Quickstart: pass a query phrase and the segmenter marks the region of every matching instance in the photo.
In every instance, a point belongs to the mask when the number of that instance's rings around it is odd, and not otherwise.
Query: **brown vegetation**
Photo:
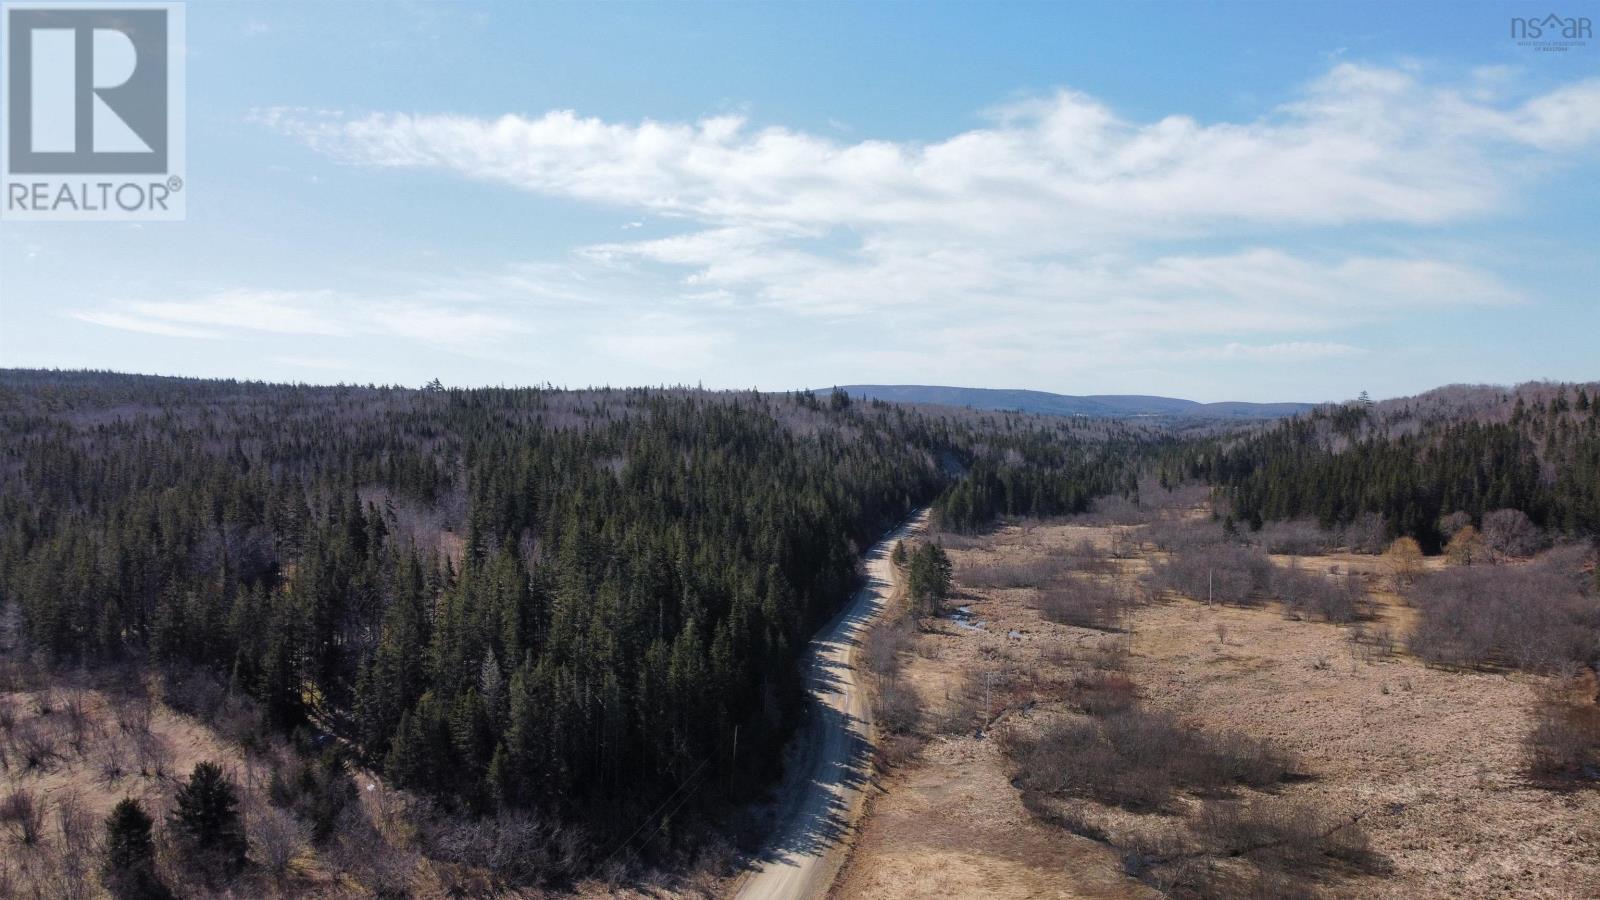
[[[1146,886],[1178,897],[1448,896],[1589,895],[1600,873],[1582,849],[1600,842],[1598,792],[1575,789],[1553,804],[1549,790],[1587,787],[1600,771],[1600,694],[1580,659],[1594,658],[1593,565],[1588,548],[1557,548],[1530,561],[1492,566],[1486,550],[1468,568],[1418,556],[1400,573],[1415,580],[1396,595],[1391,562],[1358,555],[1346,529],[1335,543],[1306,523],[1255,534],[1201,514],[1150,514],[1148,525],[1113,524],[1134,516],[1114,507],[1101,511],[1102,525],[1022,523],[952,546],[961,603],[972,611],[961,627],[935,622],[900,656],[899,678],[927,699],[925,750],[892,775],[840,890],[841,896],[920,896],[959,888],[1004,896],[1136,894]],[[1101,586],[1126,588],[1144,586],[1141,602],[1119,609],[1117,634],[1100,630]],[[1430,636],[1458,657],[1481,662],[1424,666]],[[1267,551],[1342,546],[1335,553],[1267,555]],[[1123,558],[1110,550],[1117,544],[1144,548]],[[1049,840],[1016,817],[1057,834]]]
[[[1408,642],[1409,649],[1420,658],[1435,664],[1458,666],[1504,665],[1531,671],[1550,671],[1564,664],[1586,664],[1600,655],[1600,601],[1585,594],[1579,582],[1569,576],[1530,567],[1494,567],[1455,568],[1433,573],[1417,581],[1406,594],[1420,615]]]

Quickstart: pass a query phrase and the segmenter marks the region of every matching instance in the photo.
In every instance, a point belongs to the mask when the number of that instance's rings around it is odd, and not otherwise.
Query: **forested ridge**
[[[1233,515],[1255,527],[1270,519],[1315,518],[1326,528],[1347,523],[1367,512],[1382,516],[1391,536],[1414,536],[1430,552],[1442,546],[1441,518],[1461,512],[1481,526],[1484,514],[1501,509],[1520,509],[1538,526],[1575,537],[1600,535],[1600,385],[1531,383],[1512,390],[1486,387],[1450,387],[1409,398],[1374,404],[1358,402],[1324,407],[1248,435],[1193,443],[1176,451],[1171,466],[1183,476],[1215,483],[1230,502]]]
[[[0,602],[24,646],[62,666],[117,662],[208,669],[257,701],[272,729],[330,733],[385,777],[472,814],[521,808],[580,825],[604,848],[686,784],[695,788],[686,815],[747,797],[773,777],[802,695],[796,661],[811,632],[850,595],[859,550],[914,508],[935,500],[956,526],[972,526],[1001,513],[1067,513],[1128,482],[1139,448],[1160,438],[1114,424],[1008,415],[942,414],[830,397],[659,389],[597,390],[316,387],[86,373],[0,372]]]

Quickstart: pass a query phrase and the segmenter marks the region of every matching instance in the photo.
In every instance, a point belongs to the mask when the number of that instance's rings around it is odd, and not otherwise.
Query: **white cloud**
[[[623,333],[601,333],[592,340],[594,345],[617,360],[665,371],[682,371],[703,370],[713,362],[716,349],[727,339],[724,335],[704,332],[693,328],[680,326],[676,331],[635,331]]]
[[[92,324],[120,330],[170,337],[193,338],[213,338],[222,336],[217,331],[174,324],[161,320],[107,310],[78,310],[67,313],[73,318]]]
[[[293,367],[329,371],[349,371],[356,367],[350,360],[334,357],[320,357],[287,355],[271,356],[269,361]]]
[[[259,334],[307,337],[353,338],[388,335],[423,344],[452,347],[497,343],[530,329],[520,318],[498,310],[473,308],[481,298],[467,289],[457,293],[453,302],[423,295],[393,298],[345,294],[326,289],[295,291],[234,289],[177,301],[124,301],[111,303],[108,308],[71,311],[71,317],[108,328],[178,337],[199,338],[238,337]]]
[[[1367,351],[1363,348],[1336,342],[1306,342],[1296,341],[1267,344],[1245,344],[1233,342],[1220,346],[1178,352],[1171,355],[1176,359],[1201,359],[1275,361],[1291,362],[1314,359],[1340,358],[1364,355]]]
[[[585,199],[723,225],[781,227],[801,230],[901,228],[942,237],[1008,241],[1021,237],[1031,249],[1074,248],[1091,236],[1096,239],[1180,236],[1219,226],[1324,225],[1358,222],[1434,223],[1490,209],[1503,196],[1503,155],[1589,144],[1600,134],[1600,79],[1575,83],[1514,105],[1494,105],[1470,88],[1426,86],[1412,72],[1343,63],[1307,87],[1303,97],[1254,122],[1206,124],[1181,114],[1142,124],[1125,120],[1092,97],[1067,90],[997,109],[991,126],[925,144],[871,140],[850,143],[780,127],[752,129],[741,116],[718,116],[691,123],[612,123],[560,109],[535,118],[509,115],[494,119],[385,113],[356,118],[271,109],[257,114],[262,121],[348,162],[377,166],[437,168],[542,193]]]
[[[556,308],[602,352],[685,373],[776,320],[883,329],[978,370],[1107,365],[1325,359],[1364,352],[1325,333],[1463,306],[1504,306],[1524,299],[1479,256],[1405,252],[1373,250],[1372,233],[1447,235],[1449,227],[1504,211],[1556,165],[1590,160],[1600,133],[1600,79],[1580,80],[1535,96],[1518,96],[1515,71],[1480,68],[1460,84],[1438,83],[1420,64],[1384,68],[1339,61],[1290,101],[1249,121],[1207,122],[1179,112],[1153,121],[1132,121],[1095,97],[1067,89],[988,110],[984,126],[926,142],[873,140],[753,125],[739,114],[690,122],[611,122],[565,110],[495,118],[278,109],[258,112],[259,121],[351,165],[430,170],[623,210],[625,228],[677,224],[677,234],[575,247],[569,258],[429,286],[414,310],[400,304],[380,327],[414,340],[466,341]],[[515,299],[479,313],[437,312],[486,291],[514,293]],[[222,326],[171,308],[149,318],[168,327]],[[338,328],[372,330],[378,322],[346,315],[329,320]],[[621,316],[620,323],[581,318],[580,309]],[[269,305],[256,311],[264,324],[284,321]]]
[[[339,335],[348,333],[348,326],[338,318],[338,298],[329,290],[305,292],[229,290],[189,301],[143,301],[127,304],[128,315],[146,321],[295,335]]]

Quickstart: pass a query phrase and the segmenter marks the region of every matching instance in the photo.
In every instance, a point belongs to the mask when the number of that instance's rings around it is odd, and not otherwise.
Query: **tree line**
[[[1481,530],[1486,514],[1503,509],[1520,510],[1541,528],[1573,536],[1600,536],[1600,405],[1585,387],[1538,385],[1500,398],[1492,405],[1423,415],[1427,396],[1388,410],[1357,403],[1322,407],[1249,436],[1196,441],[1172,456],[1172,468],[1182,475],[1217,485],[1230,502],[1233,516],[1257,529],[1266,520],[1314,518],[1327,528],[1348,524],[1364,512],[1382,515],[1390,537],[1411,536],[1430,552],[1438,552],[1446,539],[1446,517],[1464,517]]]
[[[596,390],[315,387],[83,373],[6,372],[0,384],[0,603],[15,610],[27,646],[63,664],[132,663],[211,669],[258,702],[272,728],[334,736],[385,777],[472,814],[523,808],[583,827],[600,847],[612,844],[682,790],[691,797],[679,820],[746,798],[774,777],[803,695],[798,660],[812,630],[851,594],[859,550],[914,508],[936,499],[966,526],[999,514],[1073,509],[1108,483],[1107,442],[1133,440],[1102,426],[1010,416],[945,415],[847,398],[663,389]]]

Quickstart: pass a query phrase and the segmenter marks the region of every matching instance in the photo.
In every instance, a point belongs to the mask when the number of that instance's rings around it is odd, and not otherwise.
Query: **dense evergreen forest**
[[[316,387],[75,372],[0,371],[0,602],[13,639],[58,665],[126,664],[205,668],[256,700],[272,729],[332,737],[387,778],[472,814],[521,808],[580,825],[604,849],[686,787],[691,815],[750,795],[773,778],[802,694],[797,659],[813,630],[850,595],[859,550],[916,507],[932,502],[950,527],[973,528],[1000,514],[1078,512],[1095,496],[1133,484],[1138,459],[1166,438],[1118,423],[918,409],[846,398],[665,389],[596,390]]]
[[[1539,526],[1572,536],[1600,536],[1600,386],[1533,383],[1514,389],[1453,386],[1403,400],[1326,406],[1243,437],[1198,442],[1174,451],[1172,467],[1185,476],[1215,483],[1231,502],[1234,515],[1255,527],[1270,519],[1315,518],[1326,527],[1348,523],[1363,512],[1382,515],[1391,536],[1412,535],[1431,553],[1441,546],[1440,520],[1451,513],[1465,513],[1480,527],[1485,513],[1500,509],[1521,509]]]

